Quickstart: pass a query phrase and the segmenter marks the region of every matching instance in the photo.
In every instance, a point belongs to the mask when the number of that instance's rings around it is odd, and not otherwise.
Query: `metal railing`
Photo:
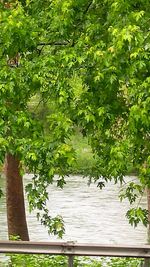
[[[75,242],[40,242],[20,241],[0,241],[0,253],[26,254],[39,254],[60,255],[64,255],[68,256],[68,267],[73,267],[73,260],[74,256],[97,256],[120,257],[126,257],[145,258],[145,260],[144,267],[148,267],[149,265],[150,251],[150,245],[135,246],[127,245],[110,245],[88,244],[79,244]]]

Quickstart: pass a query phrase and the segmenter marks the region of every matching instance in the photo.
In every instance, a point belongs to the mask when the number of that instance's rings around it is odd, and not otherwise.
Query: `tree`
[[[100,178],[99,187],[102,188],[107,180],[114,179],[115,183],[120,182],[125,185],[125,190],[121,194],[121,199],[127,197],[131,204],[135,202],[137,198],[142,196],[147,189],[149,197],[149,176],[150,172],[149,141],[149,131],[150,127],[149,112],[149,100],[150,92],[149,88],[150,74],[149,55],[150,51],[149,42],[149,14],[148,9],[149,5],[149,1],[115,1],[107,0],[102,2],[96,1],[85,2],[79,1],[65,1],[57,2],[57,6],[61,22],[58,28],[61,36],[61,29],[66,29],[67,33],[67,38],[71,40],[72,46],[67,51],[65,55],[62,59],[62,64],[68,71],[62,82],[68,86],[68,96],[71,89],[73,96],[70,104],[72,117],[82,129],[83,134],[87,135],[96,157],[97,162],[91,171],[91,177],[96,180]],[[136,225],[140,220],[145,225],[149,224],[148,211],[138,206],[138,208],[133,208],[126,213],[130,223]],[[132,181],[126,184],[123,178],[128,171],[130,165],[136,171],[138,178],[138,182]],[[73,83],[77,80],[80,81],[80,91],[78,92],[76,85]],[[56,26],[55,18],[53,22]],[[150,205],[148,202],[148,209]]]
[[[114,181],[124,183],[124,176],[127,172],[129,164],[136,170],[138,177],[138,182],[131,181],[125,188],[125,192],[121,194],[121,198],[128,197],[131,204],[147,189],[149,191],[150,160],[149,155],[149,129],[150,123],[149,116],[149,84],[150,80],[149,73],[149,55],[150,51],[149,40],[149,1],[129,1],[107,0],[103,1],[61,0],[39,2],[41,1],[19,1],[15,3],[8,9],[1,5],[2,21],[0,28],[1,46],[1,65],[0,76],[1,96],[0,105],[2,117],[1,122],[1,160],[4,161],[4,155],[9,153],[19,160],[19,166],[27,166],[29,171],[35,174],[32,182],[27,187],[28,197],[31,209],[45,210],[43,215],[37,214],[43,224],[48,226],[51,232],[62,234],[62,220],[58,217],[53,220],[48,214],[46,203],[47,198],[46,187],[53,182],[53,177],[56,172],[60,176],[57,186],[63,186],[68,169],[74,158],[74,153],[68,142],[69,137],[75,124],[79,126],[83,134],[87,136],[94,152],[97,162],[91,171],[91,179],[96,180],[100,178],[99,187],[103,187],[106,181],[114,178]],[[40,103],[49,103],[49,105],[55,106],[54,111],[44,118],[49,126],[49,136],[41,123],[37,118],[35,110],[31,112],[29,105],[30,99],[38,94]],[[131,209],[127,214],[131,223],[136,225],[141,220],[146,226],[148,222],[147,211],[139,207],[135,209]],[[9,67],[6,63],[7,54],[11,58],[15,57],[18,52],[20,57],[18,66]]]
[[[51,131],[53,131],[54,124],[58,125],[56,131],[49,136],[45,133],[45,128],[39,120],[35,113],[37,107],[34,107],[34,112],[30,107],[30,101],[33,96],[40,95],[38,106],[51,98],[50,102],[53,103],[51,92],[47,95],[50,86],[49,84],[52,77],[49,67],[49,56],[43,54],[40,58],[40,50],[43,45],[39,43],[43,35],[42,29],[38,27],[38,13],[34,18],[33,14],[29,14],[30,9],[22,3],[14,1],[16,3],[1,3],[1,14],[2,18],[1,31],[1,55],[0,85],[1,101],[0,105],[1,113],[1,135],[0,139],[1,145],[1,162],[5,162],[5,172],[7,179],[7,206],[8,228],[8,235],[19,235],[21,239],[28,240],[28,235],[25,217],[22,178],[23,170],[24,166],[28,168],[28,171],[34,174],[33,181],[27,187],[30,209],[36,208],[45,212],[40,216],[40,212],[37,213],[38,219],[40,219],[42,224],[47,225],[50,232],[58,233],[61,236],[63,232],[63,224],[61,218],[58,216],[54,219],[49,216],[46,206],[46,201],[48,197],[46,190],[47,185],[53,181],[53,177],[56,172],[62,178],[58,178],[58,185],[62,187],[67,168],[72,160],[72,149],[65,141],[70,130],[71,123],[67,117],[65,121],[61,123],[62,118],[66,118],[61,113],[57,115],[57,119],[53,111],[53,118],[51,115]],[[45,73],[43,70],[41,77],[40,70],[45,64]],[[49,76],[47,81],[45,81],[45,75]]]
[[[149,113],[149,24],[148,1],[125,1],[117,1],[107,0],[100,3],[97,1],[55,1],[53,7],[57,15],[53,16],[51,27],[60,39],[65,39],[69,42],[67,46],[57,52],[59,57],[57,66],[59,67],[57,74],[58,80],[61,85],[59,86],[60,102],[64,101],[64,113],[68,100],[71,119],[81,127],[83,134],[87,135],[96,157],[97,163],[91,171],[91,176],[96,180],[101,177],[100,188],[104,186],[106,180],[112,179],[116,182],[124,183],[124,176],[128,171],[129,166],[135,169],[138,176],[138,182],[131,181],[130,183],[126,184],[125,191],[121,193],[121,198],[127,197],[131,204],[148,189],[149,192],[149,130],[150,128]],[[147,210],[140,207],[136,209],[132,209],[127,213],[130,223],[136,225],[141,220],[146,226],[149,220]],[[65,93],[63,88],[66,88]]]
[[[130,1],[106,1],[102,4],[97,4],[97,10],[105,12],[106,19],[102,27],[95,27],[98,34],[92,35],[91,58],[86,58],[87,64],[86,70],[88,74],[85,78],[85,82],[89,89],[86,98],[84,94],[84,102],[88,109],[83,108],[83,113],[79,112],[84,131],[85,129],[97,157],[97,164],[92,171],[92,177],[95,172],[95,180],[101,176],[102,180],[99,184],[100,188],[105,184],[102,182],[112,178],[117,182],[122,182],[130,164],[136,170],[139,180],[138,182],[131,182],[126,185],[125,192],[121,194],[121,198],[128,197],[131,204],[140,196],[144,193],[145,189],[149,190],[149,131],[150,127],[149,114],[149,53],[149,33],[148,26],[149,16],[147,10],[148,2]],[[136,225],[141,220],[146,226],[148,222],[147,210],[138,207],[127,212],[130,223]],[[92,31],[92,23],[88,25],[88,32]],[[93,11],[94,21],[96,20],[94,6]],[[87,31],[82,38],[86,39]],[[90,14],[89,17],[92,17],[92,8]],[[99,25],[98,16],[97,17],[97,25]],[[116,22],[115,17],[118,18]]]

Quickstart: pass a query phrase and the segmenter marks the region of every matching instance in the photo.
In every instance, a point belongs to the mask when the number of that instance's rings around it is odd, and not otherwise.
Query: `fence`
[[[39,254],[60,255],[64,255],[68,256],[68,267],[73,267],[73,260],[74,256],[98,256],[121,257],[128,257],[145,258],[144,267],[149,267],[150,250],[150,246],[148,245],[139,246],[123,245],[124,246],[116,245],[111,245],[85,244],[80,244],[72,242],[39,242],[19,241],[0,241],[0,253],[4,253],[25,254]]]

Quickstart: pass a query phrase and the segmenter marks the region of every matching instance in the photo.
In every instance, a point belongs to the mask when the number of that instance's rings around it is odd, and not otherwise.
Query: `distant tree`
[[[125,185],[125,191],[121,193],[121,198],[127,197],[131,204],[147,190],[149,197],[150,179],[150,158],[149,154],[150,148],[149,138],[150,120],[149,112],[150,92],[149,86],[150,80],[150,69],[149,56],[150,52],[149,37],[149,10],[150,4],[148,0],[140,1],[107,0],[103,1],[76,0],[28,1],[18,1],[6,8],[7,3],[1,5],[1,18],[0,33],[1,45],[0,78],[1,140],[1,160],[4,160],[5,155],[9,155],[19,162],[19,168],[26,165],[30,172],[34,173],[34,177],[31,183],[27,186],[28,198],[31,210],[35,208],[45,211],[44,215],[38,214],[42,223],[49,226],[51,232],[62,234],[62,225],[59,216],[54,219],[49,217],[46,202],[48,197],[46,190],[48,184],[53,182],[53,177],[56,172],[59,176],[58,185],[62,187],[65,182],[64,176],[68,173],[67,169],[74,159],[74,152],[67,142],[75,124],[79,126],[83,134],[87,136],[94,152],[97,162],[91,171],[91,177],[95,180],[101,178],[99,185],[101,189],[108,180],[124,183],[124,178],[130,166],[136,170],[138,181],[132,181]],[[55,111],[44,118],[49,126],[49,135],[33,111],[29,107],[30,99],[38,94],[40,98],[39,103],[48,103],[55,106]],[[146,226],[149,220],[147,210],[140,207],[128,211],[127,215],[131,224],[136,225],[141,220]],[[17,64],[12,61],[17,54],[19,58]]]

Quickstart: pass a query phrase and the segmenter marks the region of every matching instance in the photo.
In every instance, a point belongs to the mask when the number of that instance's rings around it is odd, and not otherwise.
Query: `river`
[[[35,241],[73,241],[90,243],[113,244],[132,244],[137,245],[146,243],[147,232],[145,227],[140,224],[136,229],[130,226],[125,216],[126,212],[130,206],[127,201],[120,202],[118,198],[119,186],[115,185],[111,182],[107,184],[105,188],[101,191],[95,184],[87,185],[88,179],[77,176],[71,176],[67,178],[67,183],[64,187],[64,189],[57,188],[55,183],[48,188],[49,194],[48,208],[52,216],[59,215],[63,216],[64,219],[66,232],[62,240],[61,240],[56,237],[48,235],[46,229],[37,222],[35,214],[29,214],[28,209],[27,200],[26,202],[28,229],[29,227],[30,240]],[[7,240],[7,231],[6,214],[5,197],[0,198],[0,239]],[[31,175],[25,175],[25,184],[31,179]],[[142,201],[142,205],[146,208],[146,197]],[[4,181],[2,180],[0,184],[4,188]],[[135,177],[127,177],[127,179],[131,179]]]

